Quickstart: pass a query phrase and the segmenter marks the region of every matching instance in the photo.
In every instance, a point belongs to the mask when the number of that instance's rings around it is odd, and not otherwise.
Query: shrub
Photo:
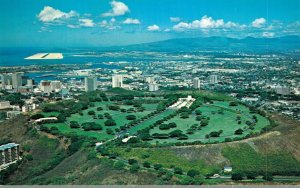
[[[136,116],[134,115],[130,115],[126,116],[126,119],[129,120],[135,120],[136,118]]]
[[[177,174],[183,174],[183,170],[181,168],[177,167],[175,168],[174,169],[174,173]]]
[[[154,164],[153,167],[155,170],[158,170],[162,168],[162,165],[160,164]]]
[[[235,181],[243,180],[244,176],[244,174],[238,172],[234,172],[236,173],[233,173],[231,179]]]
[[[123,170],[125,166],[124,162],[120,161],[116,161],[113,166],[114,169],[119,170]]]
[[[115,126],[116,124],[117,123],[113,120],[111,119],[107,119],[109,120],[106,120],[104,124],[106,125],[104,126]]]
[[[128,159],[128,163],[131,165],[134,165],[132,164],[137,163],[137,160],[133,159]]]
[[[243,134],[243,130],[240,128],[236,130],[234,134],[236,135],[240,135]]]
[[[152,165],[148,162],[146,160],[143,164],[144,167],[146,168],[150,168],[151,166]]]
[[[88,115],[95,115],[95,111],[90,111],[89,110]]]
[[[133,173],[137,173],[140,168],[140,166],[136,163],[134,163],[130,168],[130,172]]]
[[[36,114],[35,114],[31,116],[31,119],[37,120],[35,119],[38,119],[46,117],[42,114],[38,114],[40,113]]]
[[[194,177],[200,174],[200,172],[196,170],[192,169],[191,171],[190,169],[187,173],[188,176],[193,177]]]
[[[80,126],[78,122],[76,121],[71,121],[70,123],[70,127],[73,128],[80,128]]]

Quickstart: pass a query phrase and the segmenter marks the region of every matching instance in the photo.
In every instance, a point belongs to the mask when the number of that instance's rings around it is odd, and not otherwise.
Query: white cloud
[[[85,27],[94,27],[95,25],[96,24],[92,21],[94,20],[88,19],[79,19],[79,25]]]
[[[207,29],[224,28],[228,28],[239,27],[239,24],[230,21],[225,23],[223,19],[219,19],[215,20],[211,17],[209,17],[205,15],[199,20],[195,20],[190,23],[186,22],[181,22],[173,26],[173,29],[177,31],[182,31],[190,29]]]
[[[116,21],[116,20],[115,18],[111,18],[109,21],[105,20],[101,21],[99,25],[100,25],[100,27],[110,30],[113,30],[118,29],[121,27],[117,25],[115,25]]]
[[[181,19],[178,17],[170,17],[170,21],[173,22],[179,22]]]
[[[122,2],[116,1],[114,0],[110,2],[112,9],[108,12],[102,14],[102,16],[107,17],[120,16],[124,15],[129,12],[130,12],[130,11],[127,5]]]
[[[271,38],[275,36],[275,33],[273,32],[264,32],[263,31],[262,36],[267,38]]]
[[[260,28],[264,26],[266,22],[266,19],[264,18],[259,18],[255,19],[252,23],[252,26],[256,28]]]
[[[128,18],[122,23],[127,24],[140,24],[140,21],[138,19]]]
[[[147,29],[149,31],[159,31],[160,29],[160,27],[158,25],[154,24],[155,25],[148,26]]]
[[[43,22],[54,22],[61,21],[61,20],[70,18],[78,15],[75,11],[71,10],[72,11],[68,12],[69,13],[63,12],[57,9],[55,9],[49,6],[45,6],[43,10],[42,9],[38,16],[39,20]]]
[[[168,32],[172,31],[168,28],[164,30],[164,32]]]

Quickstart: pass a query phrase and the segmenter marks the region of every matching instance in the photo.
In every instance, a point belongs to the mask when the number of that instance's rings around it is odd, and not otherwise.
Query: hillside
[[[164,146],[140,147],[136,145],[126,145],[112,142],[107,146],[108,150],[98,150],[99,154],[95,151],[94,145],[97,138],[78,136],[74,132],[64,133],[51,128],[49,133],[38,131],[29,124],[26,116],[21,116],[0,124],[0,132],[1,144],[9,141],[21,144],[23,159],[8,172],[0,174],[0,184],[121,184],[191,184],[198,184],[235,183],[229,177],[218,179],[204,179],[215,173],[222,173],[223,166],[232,166],[234,172],[252,173],[257,174],[257,183],[271,183],[261,179],[262,174],[274,174],[274,183],[288,183],[299,184],[300,166],[300,128],[298,122],[277,114],[268,114],[279,125],[260,135],[232,142],[224,142],[215,144],[211,143],[196,145]],[[200,173],[201,178],[191,178],[184,174],[194,169]],[[177,166],[182,170],[181,174],[173,173]],[[133,165],[128,161],[135,161]],[[84,134],[90,133],[86,130]],[[135,163],[141,164],[138,167]],[[250,181],[246,179],[245,183]]]

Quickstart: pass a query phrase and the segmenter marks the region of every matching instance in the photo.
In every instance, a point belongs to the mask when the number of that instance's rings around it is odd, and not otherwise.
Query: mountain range
[[[183,38],[171,39],[162,41],[147,43],[116,47],[115,49],[129,50],[150,51],[217,51],[240,52],[300,52],[300,36],[288,36],[273,38],[257,38],[249,37],[241,39],[215,36],[216,37],[210,37],[204,38],[200,37],[196,38]]]

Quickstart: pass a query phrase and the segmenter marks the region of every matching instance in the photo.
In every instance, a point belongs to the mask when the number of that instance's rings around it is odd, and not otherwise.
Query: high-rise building
[[[61,90],[62,86],[61,82],[59,81],[51,81],[50,86],[51,84],[51,90],[55,92],[59,92]]]
[[[30,87],[34,85],[34,80],[32,79],[27,79],[27,81],[26,86],[30,86]]]
[[[201,84],[200,79],[196,77],[196,78],[193,79],[193,88],[198,89],[200,89]]]
[[[150,83],[149,86],[149,91],[154,92],[152,91],[157,91],[159,88],[157,83]]]
[[[12,89],[12,76],[8,74],[0,74],[0,78],[1,86],[2,89]]]
[[[97,78],[95,77],[85,77],[85,91],[87,92],[91,91],[95,91],[97,88]]]
[[[23,76],[25,75],[21,76],[22,82],[22,86],[25,86],[27,84],[27,80],[30,78],[27,76]]]
[[[218,75],[210,75],[210,84],[217,84],[218,82]]]
[[[43,80],[40,82],[40,89],[45,93],[51,93],[52,89],[51,91],[51,81],[47,81]]]
[[[123,75],[113,75],[112,78],[112,87],[114,88],[118,88],[116,87],[122,88],[123,86]]]
[[[12,83],[13,89],[17,89],[18,87],[22,86],[22,79],[23,73],[17,72],[15,73],[13,73],[12,76]]]

